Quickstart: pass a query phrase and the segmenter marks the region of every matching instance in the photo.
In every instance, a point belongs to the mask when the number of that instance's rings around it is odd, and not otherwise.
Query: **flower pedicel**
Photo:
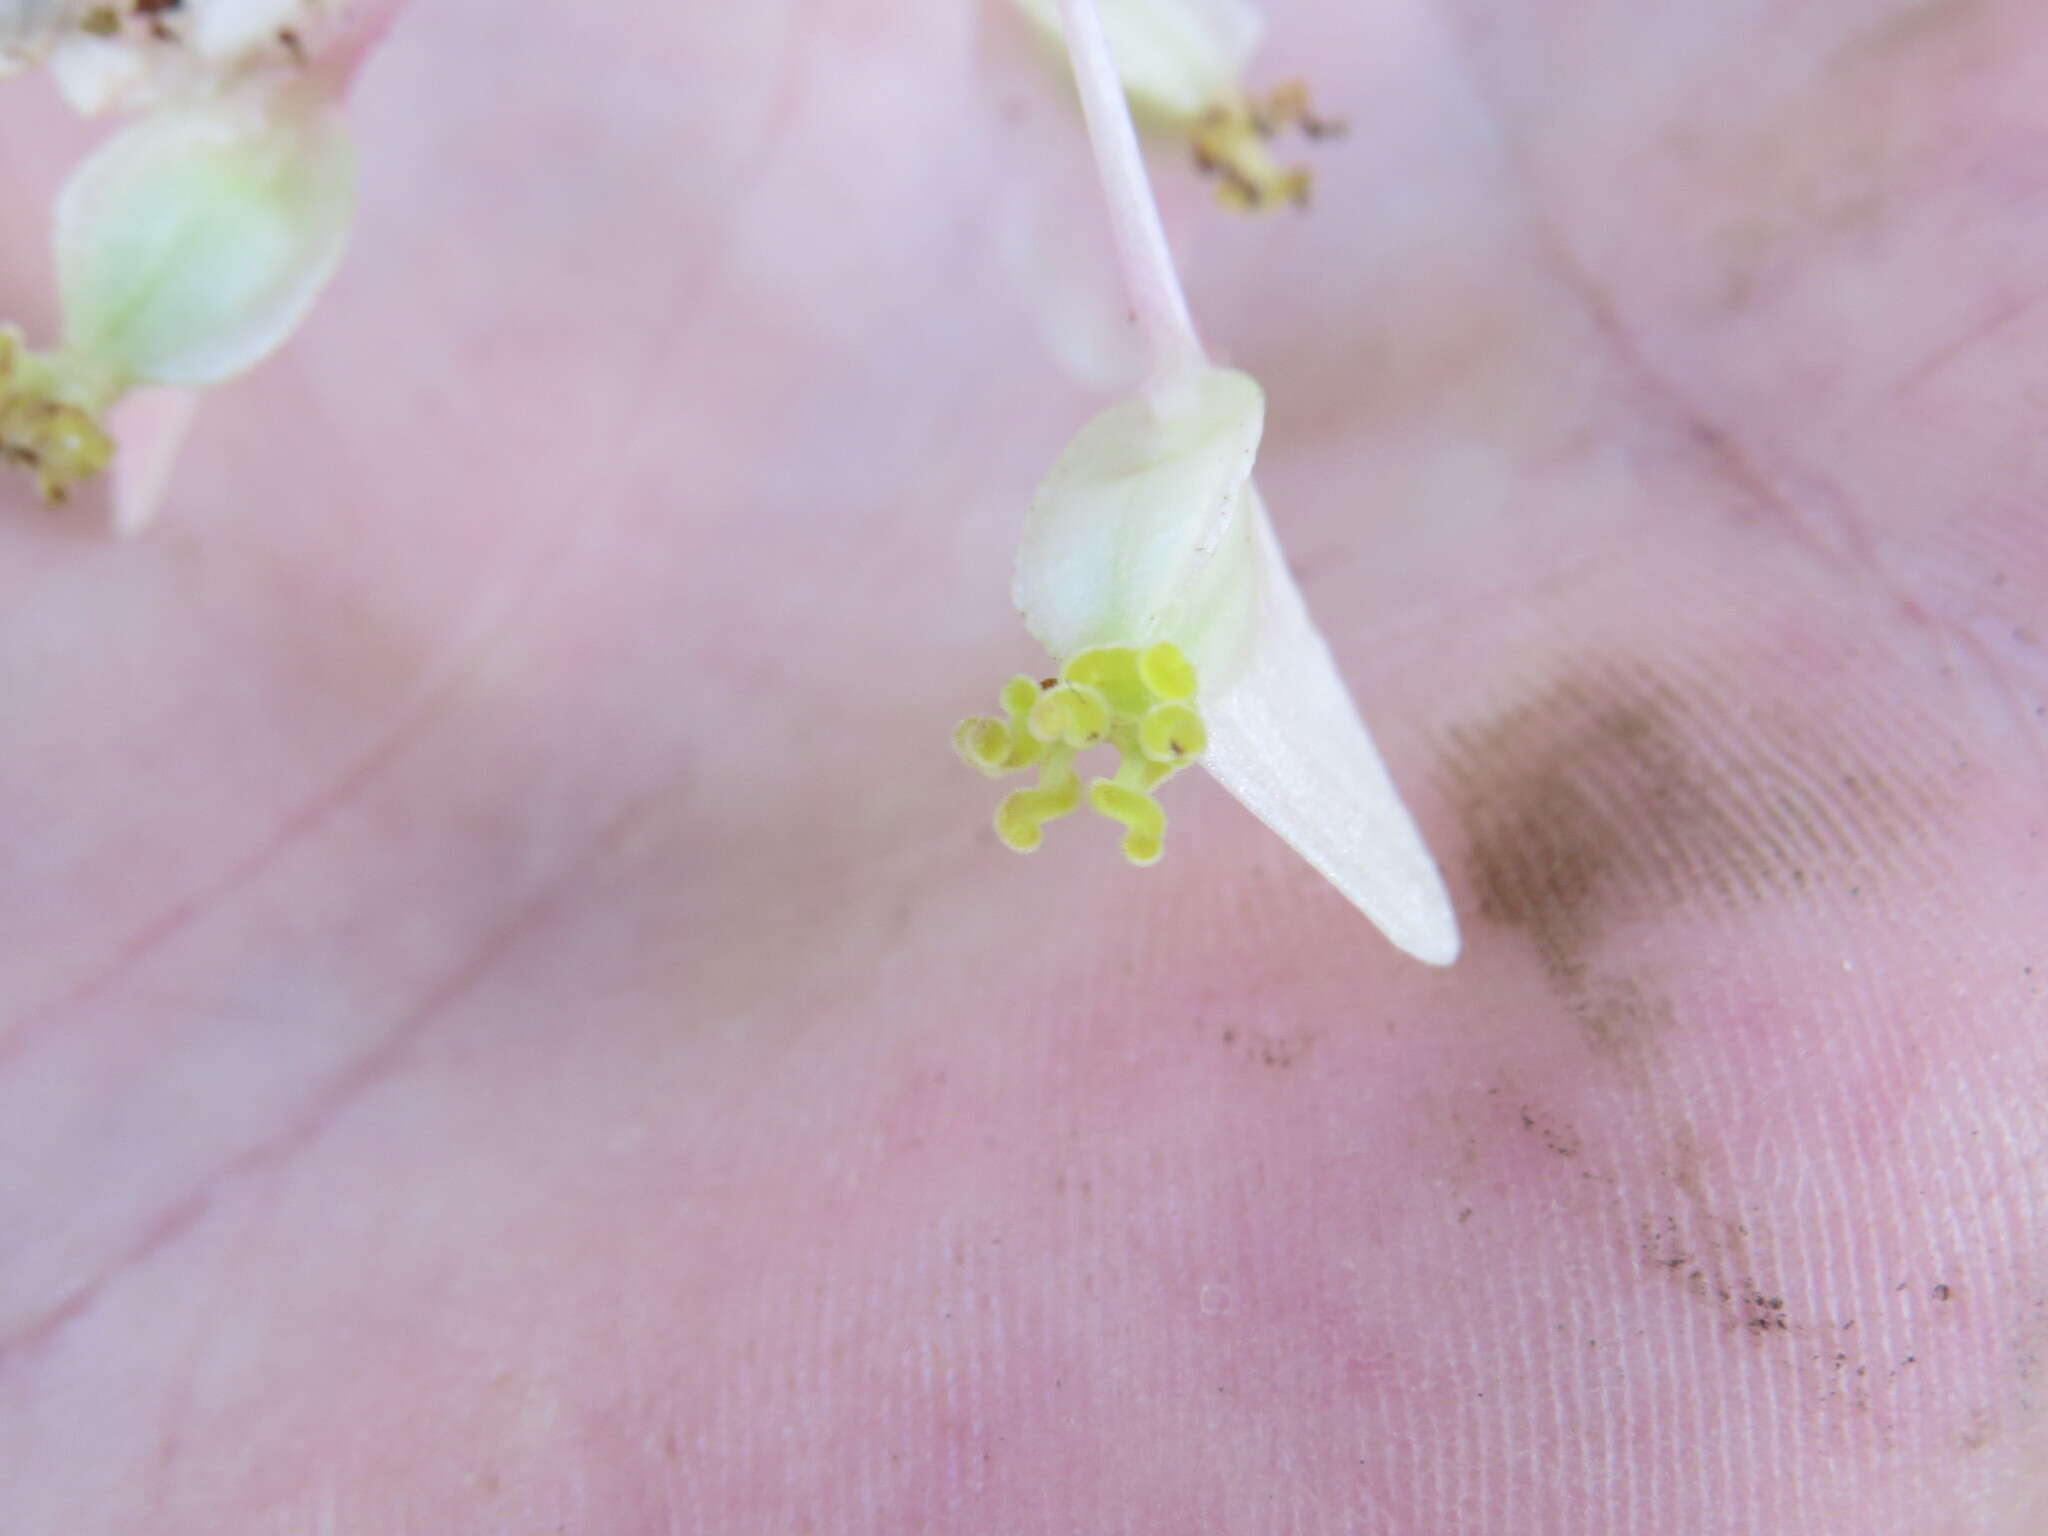
[[[1287,569],[1251,475],[1264,423],[1264,393],[1249,375],[1209,365],[1197,340],[1147,182],[1124,92],[1093,0],[1060,0],[1063,25],[1134,314],[1145,341],[1151,375],[1142,391],[1099,414],[1070,443],[1034,495],[1020,545],[1012,593],[1029,629],[1059,664],[1056,678],[1014,677],[1000,692],[1001,714],[962,721],[954,741],[962,758],[991,777],[1036,771],[1036,784],[1008,794],[995,814],[998,836],[1019,852],[1037,848],[1046,824],[1086,806],[1122,824],[1125,856],[1146,865],[1162,855],[1166,816],[1154,793],[1174,774],[1196,761],[1324,875],[1403,950],[1432,964],[1449,964],[1459,952],[1458,926],[1440,874],[1381,760]],[[1116,770],[1083,786],[1077,759],[1096,746],[1117,752]]]

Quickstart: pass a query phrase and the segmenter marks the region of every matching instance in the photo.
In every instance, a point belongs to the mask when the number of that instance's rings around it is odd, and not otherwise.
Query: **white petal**
[[[1178,641],[1189,597],[1238,516],[1263,428],[1263,393],[1249,375],[1207,367],[1186,377],[1163,404],[1141,395],[1120,402],[1096,416],[1076,435],[1037,489],[1020,543],[1012,594],[1030,630],[1054,657],[1064,659],[1095,644],[1148,644],[1172,620]]]
[[[353,211],[353,159],[341,112],[310,83],[250,92],[151,114],[114,136],[77,169],[57,201],[55,240],[67,346],[97,358],[132,380],[192,386],[217,383],[250,367],[285,341],[340,261]]]
[[[149,71],[149,62],[141,45],[125,37],[104,38],[76,32],[65,37],[50,55],[49,65],[61,94],[77,113],[94,116],[128,100],[140,88]]]
[[[120,448],[110,469],[113,531],[123,537],[139,535],[153,522],[164,501],[178,457],[191,428],[200,400],[200,392],[166,387],[147,387],[130,392],[110,410],[107,424]]]
[[[1204,689],[1200,707],[1210,738],[1203,762],[1220,783],[1322,873],[1402,950],[1433,965],[1449,965],[1460,951],[1457,922],[1441,874],[1394,785],[1289,572],[1255,490],[1250,496],[1258,573],[1258,611],[1243,669],[1216,694]]]

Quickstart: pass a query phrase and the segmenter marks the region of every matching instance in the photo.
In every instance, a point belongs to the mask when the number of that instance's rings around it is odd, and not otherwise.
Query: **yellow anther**
[[[1137,668],[1144,685],[1156,698],[1177,702],[1192,701],[1198,688],[1195,669],[1178,647],[1169,642],[1160,642],[1138,653]]]
[[[1004,798],[996,813],[995,828],[1002,841],[1015,851],[1031,853],[1041,844],[1043,824],[1071,813],[1079,807],[1081,787],[1072,770],[1071,751],[1057,747],[1046,759],[1037,787],[1013,792]]]
[[[1040,741],[1082,748],[1100,743],[1108,733],[1112,717],[1111,708],[1100,692],[1084,684],[1062,683],[1042,693],[1031,709],[1028,720],[1029,732]]]
[[[114,443],[86,408],[60,393],[57,375],[48,362],[20,348],[17,332],[0,328],[0,461],[20,465],[35,475],[40,495],[50,503],[63,503],[72,487],[102,471],[112,459]]]
[[[1151,701],[1139,673],[1135,651],[1129,647],[1105,646],[1091,648],[1078,653],[1062,667],[1062,677],[1074,684],[1091,688],[1102,697],[1117,717],[1140,715]]]
[[[1107,780],[1097,780],[1088,790],[1089,803],[1100,813],[1123,824],[1127,830],[1122,845],[1125,856],[1134,864],[1142,866],[1156,862],[1163,852],[1165,814],[1155,799],[1145,792]]]
[[[963,759],[983,773],[998,777],[1037,764],[1038,785],[1006,796],[994,818],[998,834],[1008,846],[1027,853],[1041,845],[1044,824],[1079,809],[1083,793],[1073,765],[1078,752],[1099,744],[1113,748],[1119,760],[1114,777],[1097,780],[1087,791],[1088,804],[1125,827],[1124,852],[1135,864],[1150,864],[1162,851],[1166,815],[1150,792],[1206,750],[1206,731],[1193,701],[1197,692],[1196,671],[1176,645],[1163,642],[1146,647],[1108,646],[1091,648],[1070,658],[1057,679],[1012,678],[1000,694],[1006,717],[973,717],[956,727],[955,746]]]
[[[1026,717],[1040,695],[1039,685],[1028,677],[1019,675],[1006,684],[999,697],[1009,719],[988,716],[970,717],[957,725],[954,738],[957,753],[971,766],[992,777],[1013,773],[1041,759],[1046,746],[1027,729]]]
[[[1199,714],[1187,703],[1170,702],[1161,704],[1152,709],[1138,725],[1138,744],[1144,757],[1155,764],[1179,764],[1199,756],[1206,746],[1206,731]]]
[[[960,722],[955,731],[955,746],[958,753],[969,765],[990,776],[999,776],[1010,771],[1009,757],[1012,749],[1011,731],[1006,721],[993,717],[971,717]]]
[[[1341,133],[1341,123],[1319,117],[1310,105],[1305,84],[1293,82],[1276,89],[1262,100],[1244,95],[1216,102],[1195,121],[1191,136],[1197,169],[1216,177],[1218,202],[1237,211],[1258,211],[1288,203],[1306,205],[1313,180],[1305,167],[1280,165],[1269,152],[1266,142],[1287,128],[1297,127],[1311,139]]]
[[[1020,718],[1028,714],[1040,695],[1041,685],[1028,676],[1020,674],[1011,679],[1004,687],[999,697],[1000,704],[1006,713],[1014,718]]]

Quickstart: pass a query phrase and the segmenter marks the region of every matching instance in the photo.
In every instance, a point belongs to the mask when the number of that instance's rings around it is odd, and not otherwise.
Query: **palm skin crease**
[[[1270,391],[1261,484],[1305,588],[1449,877],[1468,949],[1446,973],[1408,963],[1213,785],[1175,782],[1167,862],[1125,869],[1107,827],[1065,826],[1029,861],[1002,852],[945,732],[998,675],[1037,664],[1005,600],[1011,544],[1032,482],[1100,396],[1060,377],[997,236],[1001,199],[1071,127],[1059,95],[1010,57],[1007,18],[952,4],[616,8],[539,42],[479,3],[413,9],[361,84],[364,221],[338,284],[288,352],[207,407],[158,529],[106,544],[7,486],[0,612],[0,1531],[27,1533],[507,1532],[2012,1533],[2048,1530],[2048,957],[2047,658],[2048,22],[2029,3],[1298,7],[1277,13],[1264,72],[1305,72],[1352,131],[1321,147],[1311,215],[1229,222],[1174,168],[1160,173],[1205,337]],[[0,302],[47,323],[41,215],[78,134],[31,85],[0,95]]]

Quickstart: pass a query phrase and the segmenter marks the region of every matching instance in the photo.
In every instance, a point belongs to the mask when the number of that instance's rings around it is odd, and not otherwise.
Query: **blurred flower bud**
[[[116,135],[77,169],[56,204],[55,244],[67,355],[91,361],[121,380],[194,386],[218,383],[253,366],[290,336],[336,268],[346,245],[354,203],[353,153],[338,103],[311,78],[261,84],[225,96],[152,114]]]

